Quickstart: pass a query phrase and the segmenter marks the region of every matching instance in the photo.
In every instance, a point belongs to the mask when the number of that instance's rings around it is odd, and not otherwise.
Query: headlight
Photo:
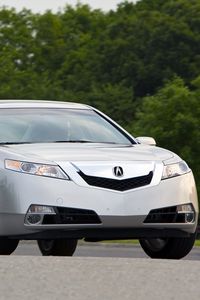
[[[69,180],[69,177],[63,172],[59,166],[49,165],[41,164],[37,163],[27,162],[12,160],[5,160],[5,168],[10,170],[22,173],[34,175],[49,177],[53,177],[53,178]]]
[[[179,162],[173,164],[165,165],[164,166],[163,172],[162,179],[172,178],[173,177],[182,175],[187,173],[191,171],[186,162],[182,161]]]

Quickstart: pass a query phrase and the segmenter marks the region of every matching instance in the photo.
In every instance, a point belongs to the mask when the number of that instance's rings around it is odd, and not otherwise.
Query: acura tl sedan
[[[72,256],[75,251],[78,239],[83,239],[91,242],[104,240],[127,239],[138,239],[145,253],[152,258],[180,259],[189,253],[193,246],[195,240],[198,216],[198,205],[196,189],[192,171],[180,157],[170,151],[155,146],[154,138],[143,137],[135,138],[104,114],[89,106],[80,104],[42,101],[8,101],[0,100],[0,254],[5,255],[11,254],[16,248],[20,240],[37,240],[41,253],[45,255]]]

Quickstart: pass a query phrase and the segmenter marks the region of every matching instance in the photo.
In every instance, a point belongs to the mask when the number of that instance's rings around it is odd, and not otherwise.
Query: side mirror
[[[156,142],[154,138],[150,137],[138,137],[136,138],[139,143],[141,144],[153,146],[156,146]]]

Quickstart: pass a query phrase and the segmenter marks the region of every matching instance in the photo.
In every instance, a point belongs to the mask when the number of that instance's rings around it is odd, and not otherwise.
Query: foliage
[[[144,98],[143,102],[136,115],[136,120],[133,126],[134,131],[139,135],[150,135],[156,138],[158,144],[170,149],[178,154],[189,163],[195,174],[198,181],[200,174],[200,169],[199,171],[200,159],[199,153],[200,145],[200,107],[199,103],[200,89],[200,76],[193,83],[196,87],[191,90],[186,86],[184,84],[183,80],[179,78],[175,78],[172,82],[169,82],[154,95]]]

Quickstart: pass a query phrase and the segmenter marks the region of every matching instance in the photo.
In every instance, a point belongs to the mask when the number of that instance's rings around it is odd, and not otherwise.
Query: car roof
[[[78,103],[68,102],[53,101],[37,100],[0,100],[0,108],[60,108],[79,109],[92,109],[90,106]]]

